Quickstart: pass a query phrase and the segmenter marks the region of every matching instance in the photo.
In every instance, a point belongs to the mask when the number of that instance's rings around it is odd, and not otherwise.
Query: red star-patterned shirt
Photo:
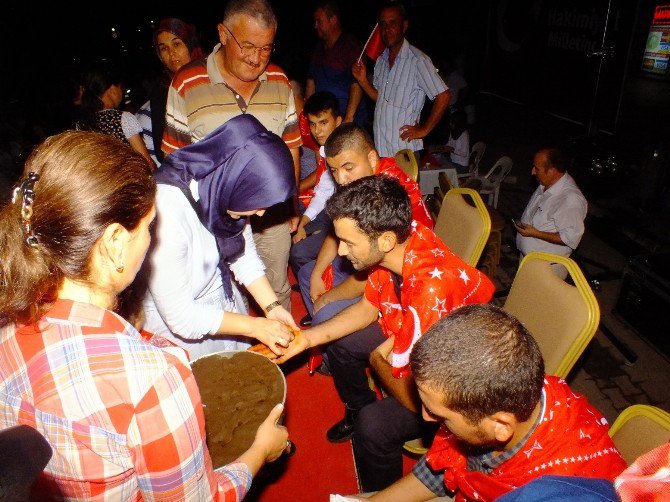
[[[388,158],[381,158],[376,170],[375,174],[388,176],[397,180],[405,189],[409,196],[412,208],[412,215],[413,219],[421,223],[430,229],[433,229],[434,223],[423,199],[421,193],[418,183],[410,178],[396,163],[394,158],[386,157]]]
[[[375,175],[381,175],[388,176],[397,180],[405,189],[409,196],[412,209],[412,218],[432,230],[435,225],[422,197],[418,183],[410,178],[402,169],[397,166],[394,158],[381,158],[376,170]],[[333,280],[333,270],[330,264],[323,273],[322,278],[328,291],[332,288]]]
[[[443,424],[438,431],[432,446],[426,456],[428,465],[435,471],[444,471],[444,485],[451,491],[456,493],[456,501],[476,500],[491,501],[511,490],[543,475],[572,475],[612,480],[627,467],[608,434],[609,427],[605,418],[580,395],[573,393],[565,381],[556,377],[546,376],[543,390],[545,406],[536,428],[520,447],[518,452],[487,474],[479,471],[467,470],[467,458],[462,446]]]
[[[377,266],[370,272],[364,293],[368,301],[380,310],[381,316],[379,321],[386,337],[395,336],[392,357],[393,374],[397,378],[407,376],[410,351],[420,336],[438,320],[454,309],[468,304],[489,302],[495,289],[488,277],[456,256],[434,233],[419,222],[413,221],[411,234],[405,250],[399,299],[396,294],[391,272],[385,268]]]
[[[319,160],[315,172],[315,188],[319,183],[322,176],[326,171],[327,168],[325,159],[319,155]],[[304,190],[299,193],[299,198],[303,205],[307,208],[314,197],[315,193],[314,188]]]

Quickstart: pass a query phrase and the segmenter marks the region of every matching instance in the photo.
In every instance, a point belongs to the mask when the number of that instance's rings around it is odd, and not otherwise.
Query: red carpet
[[[329,443],[325,436],[326,430],[343,416],[343,406],[336,392],[331,378],[318,374],[310,377],[307,368],[307,354],[303,354],[281,367],[286,375],[288,389],[287,394],[285,424],[288,428],[290,437],[296,446],[296,453],[290,458],[282,458],[273,464],[266,466],[253,483],[251,491],[245,500],[267,502],[300,501],[327,501],[330,493],[348,494],[357,493],[358,489],[350,442],[338,444]],[[292,312],[297,322],[306,312],[299,293],[292,292]],[[405,471],[410,470],[415,460],[405,456],[404,463]]]

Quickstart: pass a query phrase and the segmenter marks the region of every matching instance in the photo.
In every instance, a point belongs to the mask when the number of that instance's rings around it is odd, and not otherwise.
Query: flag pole
[[[362,57],[375,32],[378,26],[378,23],[376,23],[367,40],[357,61],[359,64],[360,62]]]

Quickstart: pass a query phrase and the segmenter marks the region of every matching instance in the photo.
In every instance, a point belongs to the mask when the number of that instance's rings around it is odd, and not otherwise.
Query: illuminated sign
[[[654,16],[652,21],[652,25],[665,24],[670,24],[670,5],[660,5],[655,8]]]
[[[660,5],[656,7],[652,23],[650,27],[644,54],[642,64],[642,70],[650,73],[665,74],[668,69],[668,63],[670,59],[670,5]]]

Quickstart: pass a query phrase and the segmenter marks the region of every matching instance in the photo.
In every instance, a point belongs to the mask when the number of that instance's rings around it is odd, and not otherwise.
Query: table
[[[459,187],[458,178],[456,169],[444,164],[433,166],[429,164],[420,167],[418,179],[421,193],[424,196],[429,194],[433,194],[434,190],[439,184],[439,173],[446,172],[446,173],[454,187]]]

